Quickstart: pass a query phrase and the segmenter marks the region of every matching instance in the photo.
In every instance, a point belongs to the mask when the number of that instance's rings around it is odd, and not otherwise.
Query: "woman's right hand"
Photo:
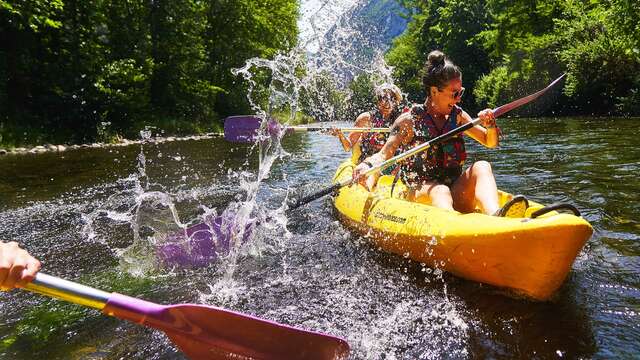
[[[352,176],[353,181],[359,182],[359,183],[363,184],[366,180],[365,173],[371,168],[370,164],[372,164],[366,160],[356,166],[353,171]]]
[[[483,110],[478,113],[478,117],[481,119],[482,123],[485,128],[495,128],[496,126],[496,121],[495,116],[492,109],[487,108]]]

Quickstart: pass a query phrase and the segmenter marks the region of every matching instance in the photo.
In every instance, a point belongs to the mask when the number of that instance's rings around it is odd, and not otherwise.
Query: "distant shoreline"
[[[29,147],[19,147],[8,149],[0,148],[0,156],[17,155],[36,154],[56,152],[62,152],[81,149],[98,148],[122,147],[139,144],[150,143],[160,143],[180,141],[199,140],[210,139],[224,136],[224,133],[208,133],[203,135],[195,135],[179,137],[174,136],[162,137],[153,137],[149,139],[139,140],[132,140],[124,139],[115,143],[101,143],[99,142],[87,144],[61,145],[56,145],[48,144]]]

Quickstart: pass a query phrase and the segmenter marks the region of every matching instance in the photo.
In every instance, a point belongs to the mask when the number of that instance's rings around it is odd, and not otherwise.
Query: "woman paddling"
[[[435,144],[427,150],[404,161],[400,167],[400,175],[405,183],[409,187],[408,200],[430,204],[444,209],[457,210],[464,213],[473,212],[478,203],[484,213],[501,216],[522,217],[527,206],[526,199],[521,196],[515,197],[502,208],[499,207],[497,188],[490,164],[486,161],[477,161],[464,171],[462,167],[467,156],[462,133],[439,144]],[[458,106],[464,91],[461,70],[440,51],[433,51],[428,55],[423,82],[427,95],[423,105],[414,106],[409,113],[402,114],[394,122],[391,135],[380,151],[366,158],[354,170],[353,175],[356,179],[369,169],[392,157],[401,145],[411,148],[428,141],[459,126],[472,121],[471,117]],[[493,149],[499,144],[498,131],[493,113],[489,108],[479,113],[483,126],[476,125],[464,133],[485,146]]]
[[[403,98],[400,89],[396,86],[392,84],[383,84],[375,88],[376,106],[374,110],[362,113],[356,118],[355,127],[368,128],[389,128],[402,111],[402,102]],[[370,133],[352,132],[347,138],[339,129],[332,129],[331,134],[338,137],[345,151],[353,150],[353,157],[354,163],[358,164],[366,158],[380,151],[388,139],[389,133],[371,132]],[[379,175],[375,174],[368,177],[366,181],[367,186],[371,189],[375,186]],[[383,173],[390,173],[392,169],[386,169]]]

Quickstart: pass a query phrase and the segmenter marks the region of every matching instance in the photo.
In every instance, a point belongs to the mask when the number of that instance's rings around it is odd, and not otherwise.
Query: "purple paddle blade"
[[[191,359],[279,359],[305,360],[346,359],[349,352],[349,346],[343,339],[320,333],[300,329],[251,316],[211,306],[191,304],[173,305],[165,306],[119,294],[112,293],[103,311],[106,314],[158,329],[164,331],[175,344]]]
[[[232,116],[225,118],[224,125],[224,132],[225,140],[232,142],[249,143],[257,141],[259,137],[263,119],[259,117],[250,115],[244,116]],[[283,127],[274,119],[269,119],[267,125],[265,135],[272,136],[280,135],[281,131],[283,131]]]
[[[228,212],[221,215],[210,219],[204,222],[188,227],[185,232],[172,234],[168,237],[166,242],[160,245],[157,250],[157,254],[162,263],[168,265],[177,265],[187,267],[202,267],[207,266],[218,258],[218,256],[227,254],[229,253],[231,241],[238,232],[239,225],[235,222],[235,214]],[[253,230],[254,224],[250,222],[244,226],[244,231],[242,235],[242,243],[247,241]]]

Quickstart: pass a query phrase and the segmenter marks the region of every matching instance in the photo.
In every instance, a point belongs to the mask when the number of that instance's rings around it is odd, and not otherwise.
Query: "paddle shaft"
[[[90,307],[101,310],[105,307],[112,294],[93,288],[66,280],[42,273],[38,273],[33,281],[24,286],[26,290],[48,296],[60,299],[77,304]]]
[[[188,304],[165,306],[116,293],[109,293],[52,276],[39,273],[33,281],[25,286],[27,290],[74,303],[99,309],[105,314],[163,331],[176,346],[190,359],[283,359],[310,360],[341,359],[346,358],[350,347],[344,340],[328,335],[300,329],[232,311],[202,305]]]
[[[344,132],[363,132],[382,133],[386,133],[390,132],[390,128],[378,128],[356,127],[339,127],[335,128],[315,126],[287,126],[282,129],[289,131],[300,132],[316,132],[329,131],[333,129],[338,130]]]
[[[448,140],[452,137],[473,127],[481,122],[480,118],[476,118],[470,122],[465,124],[437,137],[432,139],[405,152],[395,156],[368,170],[362,175],[364,177],[380,171],[401,161],[427,149],[437,143]],[[512,102],[493,109],[493,114],[496,118],[516,108],[535,100],[559,82],[566,74],[563,74],[552,82],[545,88],[525,97],[516,100]],[[350,185],[354,183],[355,179],[349,179],[299,199],[289,206],[288,210],[292,210],[326,195],[336,192],[342,187]]]
[[[261,139],[265,136],[280,136],[287,133],[300,132],[328,132],[334,129],[343,132],[358,132],[385,133],[391,132],[389,128],[357,127],[341,127],[319,126],[315,125],[311,126],[284,126],[274,119],[265,120],[256,116],[233,116],[225,119],[224,126],[224,136],[227,141],[245,143],[250,143]]]

